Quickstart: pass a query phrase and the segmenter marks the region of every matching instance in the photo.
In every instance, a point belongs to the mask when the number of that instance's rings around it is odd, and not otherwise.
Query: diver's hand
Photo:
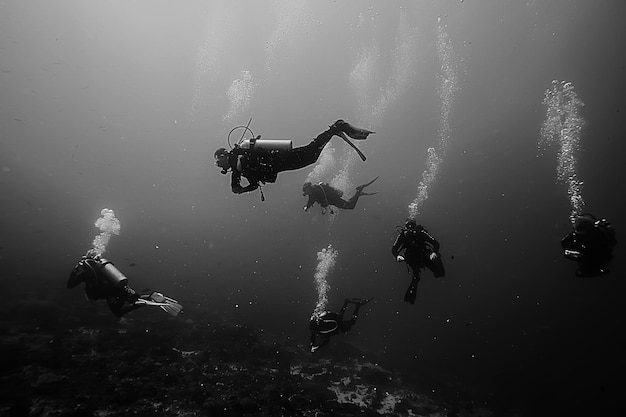
[[[405,259],[402,255],[398,255],[396,259],[398,263],[399,262],[404,262],[405,260]]]
[[[310,352],[313,353],[320,348],[318,347],[320,346],[311,346]]]
[[[436,260],[438,256],[437,253],[433,252],[429,255],[429,259],[432,261],[435,261]]]
[[[570,259],[578,260],[582,258],[582,253],[578,251],[570,250],[565,250],[564,253],[565,257],[569,258]]]

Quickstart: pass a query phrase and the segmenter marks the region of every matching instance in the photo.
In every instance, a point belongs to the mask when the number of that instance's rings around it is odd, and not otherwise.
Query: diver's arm
[[[569,249],[574,241],[574,238],[573,233],[569,233],[562,238],[560,243],[563,249]]]
[[[73,288],[77,286],[83,282],[87,283],[87,280],[90,280],[94,278],[95,274],[94,266],[90,265],[90,263],[95,263],[94,259],[88,259],[83,258],[73,269],[68,280],[67,284],[67,288]]]
[[[304,208],[305,212],[306,211],[315,204],[316,201],[313,195],[311,194],[309,194],[307,203]]]
[[[317,334],[315,331],[311,331],[310,344],[310,352],[313,353],[318,349],[319,349],[320,345],[317,342]]]
[[[439,251],[440,245],[438,241],[424,229],[422,229],[421,232],[426,240],[427,241],[431,244],[433,248],[433,252],[438,253]]]
[[[241,172],[237,171],[238,170],[233,170],[231,176],[231,188],[233,193],[240,194],[256,190],[259,186],[258,182],[254,181],[248,181],[251,183],[246,187],[241,186]]]
[[[397,237],[392,247],[391,251],[394,258],[397,258],[401,250],[404,245],[404,233],[400,233]]]
[[[72,271],[68,280],[67,284],[67,288],[73,288],[80,284],[80,283],[84,281],[83,272],[80,267],[80,266],[77,265]]]

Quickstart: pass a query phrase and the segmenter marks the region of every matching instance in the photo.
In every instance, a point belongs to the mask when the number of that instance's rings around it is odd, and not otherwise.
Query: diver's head
[[[574,230],[577,235],[585,236],[592,232],[595,223],[595,219],[589,216],[580,216],[575,219],[574,224]]]
[[[405,228],[409,230],[417,230],[417,226],[418,226],[414,218],[408,218],[405,223]]]
[[[408,218],[405,223],[405,230],[412,232],[418,232],[424,230],[424,226],[417,224],[416,220],[413,218]]]
[[[226,174],[227,173],[229,168],[230,168],[229,157],[229,152],[224,148],[220,148],[215,151],[214,155],[215,161],[215,165],[221,168],[222,170],[222,174]]]
[[[311,182],[305,182],[302,187],[303,195],[304,196],[309,195],[311,192],[313,187]]]

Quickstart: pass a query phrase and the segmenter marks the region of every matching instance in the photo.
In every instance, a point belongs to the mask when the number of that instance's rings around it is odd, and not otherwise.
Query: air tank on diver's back
[[[292,140],[288,139],[260,139],[260,136],[256,137],[258,138],[246,139],[241,142],[240,147],[244,149],[255,150],[255,149],[267,151],[271,151],[275,150],[280,151],[288,151],[292,150]]]
[[[99,266],[103,275],[113,284],[118,287],[124,287],[128,282],[128,278],[118,269],[114,266],[112,262],[101,257]]]

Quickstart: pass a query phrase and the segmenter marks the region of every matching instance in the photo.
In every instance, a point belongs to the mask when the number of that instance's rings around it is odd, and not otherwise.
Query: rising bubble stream
[[[312,318],[317,318],[325,311],[328,303],[328,298],[327,294],[330,288],[327,278],[329,273],[336,263],[336,259],[338,252],[329,243],[328,247],[324,248],[320,251],[317,254],[318,263],[314,277],[315,284],[318,295],[318,300],[315,308],[312,314]]]
[[[88,251],[88,254],[92,256],[101,256],[105,251],[112,234],[119,235],[120,231],[120,222],[115,216],[114,210],[105,208],[101,210],[101,217],[96,220],[95,226],[102,232],[96,236],[93,241],[93,248]]]
[[[553,80],[550,87],[545,93],[543,103],[547,108],[546,119],[541,128],[539,143],[540,152],[546,149],[548,145],[559,144],[560,148],[557,157],[557,182],[567,183],[567,190],[571,208],[570,219],[573,223],[576,216],[581,214],[585,204],[582,194],[583,183],[579,179],[576,171],[581,132],[585,122],[580,115],[580,110],[584,105],[575,92],[573,84],[569,82]]]

